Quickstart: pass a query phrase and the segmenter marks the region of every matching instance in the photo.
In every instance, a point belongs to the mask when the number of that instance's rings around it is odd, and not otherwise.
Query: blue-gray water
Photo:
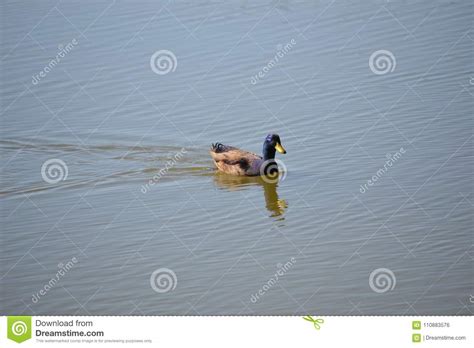
[[[1,168],[0,303],[2,314],[456,314],[472,314],[473,276],[473,111],[474,81],[473,50],[473,4],[469,1],[173,1],[1,1]],[[266,134],[277,132],[289,154],[277,156],[287,168],[277,186],[263,181],[215,174],[208,152],[210,143],[218,141],[259,153]],[[51,158],[64,167],[58,183],[41,167]],[[170,287],[150,283],[159,268],[172,270]],[[150,58],[161,49],[172,52],[171,67],[161,66]]]

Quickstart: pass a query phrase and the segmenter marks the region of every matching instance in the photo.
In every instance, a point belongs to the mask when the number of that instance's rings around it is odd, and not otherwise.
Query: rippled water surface
[[[473,217],[473,5],[470,1],[195,1],[1,1],[1,165],[0,306],[5,314],[430,314],[472,314],[469,295],[473,293],[472,241]],[[216,173],[208,152],[210,144],[217,141],[260,153],[265,135],[278,132],[288,153],[278,156],[286,168],[276,185],[259,178],[237,177]],[[169,61],[158,59],[163,54],[164,49]]]

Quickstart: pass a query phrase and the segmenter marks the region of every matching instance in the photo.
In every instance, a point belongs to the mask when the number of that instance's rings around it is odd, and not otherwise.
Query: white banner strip
[[[194,316],[169,317],[151,316],[133,317],[129,316],[115,317],[71,316],[41,316],[27,317],[0,317],[0,347],[18,347],[18,342],[23,347],[67,347],[83,345],[89,347],[116,346],[123,343],[130,347],[186,347],[197,346],[222,348],[223,347],[326,347],[331,346],[350,347],[354,346],[369,347],[408,347],[413,346],[472,347],[474,342],[473,317],[443,316],[392,316],[367,317],[349,316],[328,317],[262,316],[235,316],[231,317],[221,316],[202,317]]]

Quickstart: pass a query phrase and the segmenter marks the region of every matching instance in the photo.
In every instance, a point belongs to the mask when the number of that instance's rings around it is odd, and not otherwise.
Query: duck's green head
[[[281,142],[280,138],[278,134],[269,134],[265,139],[263,146],[263,156],[265,160],[275,158],[275,152],[278,151],[279,153],[286,154],[286,151],[281,144]]]

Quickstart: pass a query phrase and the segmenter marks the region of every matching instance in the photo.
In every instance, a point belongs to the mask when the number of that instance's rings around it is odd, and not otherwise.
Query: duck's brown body
[[[285,155],[286,151],[281,144],[280,137],[276,134],[268,134],[263,144],[263,157],[253,153],[241,150],[235,147],[224,145],[220,143],[212,144],[210,151],[211,156],[213,159],[217,169],[225,173],[242,176],[255,176],[272,174],[273,175],[278,174],[278,167],[275,161],[275,153],[277,151]]]
[[[218,170],[232,175],[249,176],[256,176],[261,175],[260,170],[261,166],[264,161],[262,157],[253,153],[241,150],[235,147],[225,145],[218,143],[216,144],[212,144],[210,151],[211,156]]]

